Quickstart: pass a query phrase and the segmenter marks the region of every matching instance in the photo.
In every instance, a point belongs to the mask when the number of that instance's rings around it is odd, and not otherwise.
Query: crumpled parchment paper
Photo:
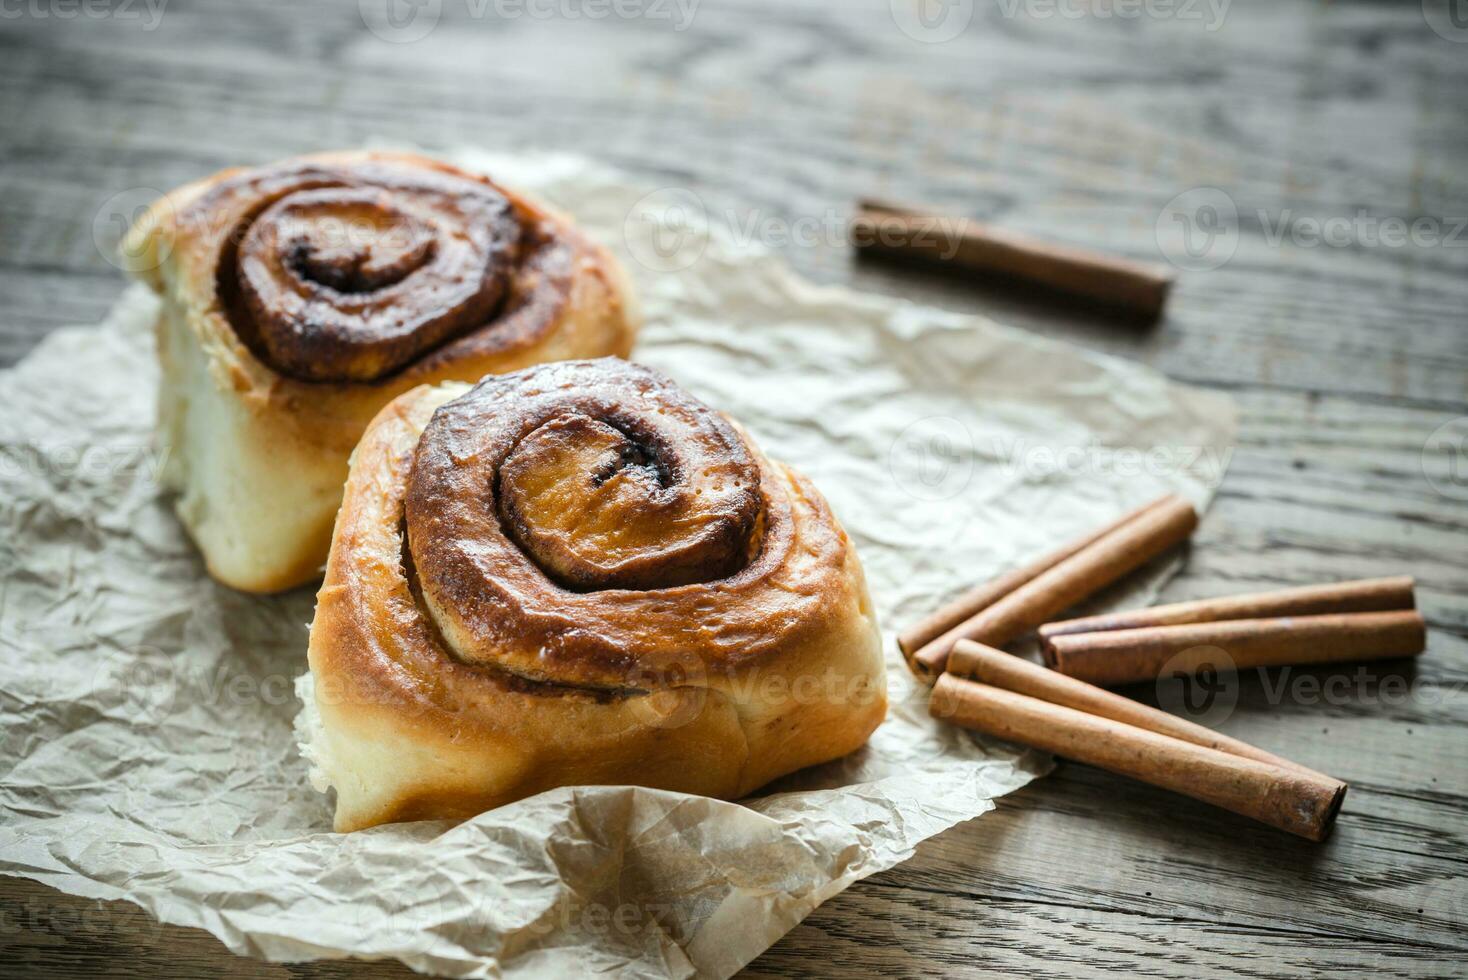
[[[743,422],[767,451],[812,475],[857,543],[888,636],[893,712],[863,752],[793,778],[742,804],[626,787],[567,787],[459,824],[402,824],[344,836],[330,833],[329,800],[311,791],[291,731],[313,600],[310,589],[272,599],[241,595],[210,582],[155,484],[163,452],[150,438],[156,378],[148,332],[154,301],[135,286],[101,325],[57,331],[0,380],[0,742],[0,872],[31,877],[73,894],[134,901],[164,921],[207,929],[234,951],[283,961],[336,956],[397,957],[416,969],[472,978],[621,970],[626,976],[730,975],[850,883],[905,860],[921,840],[993,808],[992,800],[1044,772],[1049,760],[933,724],[890,639],[895,628],[957,591],[1171,488],[1204,505],[1226,466],[1234,419],[1227,399],[1173,385],[1152,371],[973,318],[806,282],[740,236],[687,189],[642,187],[570,156],[501,158],[467,152],[460,158],[557,202],[623,255],[642,288],[648,323],[636,355]],[[1145,603],[1170,568],[1165,562],[1105,596],[1110,605]]]

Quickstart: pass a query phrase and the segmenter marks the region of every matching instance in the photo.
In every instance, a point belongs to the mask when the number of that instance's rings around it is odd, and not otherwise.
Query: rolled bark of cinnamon
[[[898,639],[899,650],[909,659],[920,649],[1016,589],[1120,527],[1169,499],[1162,497],[1131,511],[1107,525],[1071,541],[1037,560],[1005,573],[972,589],[900,633]]]
[[[931,716],[991,735],[1046,751],[1197,799],[1317,842],[1327,838],[1347,789],[1346,783],[1320,775],[1250,759],[987,685],[946,675],[937,681],[930,704]]]
[[[1005,652],[970,641],[958,641],[950,657],[946,673],[1012,692],[1024,695],[1202,746],[1282,768],[1297,770],[1322,779],[1329,779],[1310,769],[1204,727],[1077,679],[1069,677]]]
[[[1198,516],[1189,501],[1172,495],[1039,575],[917,651],[908,661],[917,675],[931,679],[942,672],[954,643],[959,639],[969,639],[996,647],[1035,627],[1186,539],[1197,526]]]
[[[1060,621],[1040,626],[1039,633],[1042,641],[1065,635],[1228,620],[1411,609],[1415,607],[1414,579],[1410,577],[1393,577],[1308,586],[1241,595],[1208,598],[1142,609]]]
[[[1174,281],[1173,273],[1164,267],[1049,241],[970,220],[868,199],[861,201],[852,229],[852,244],[862,250],[1011,277],[1133,310],[1154,318],[1161,312]]]
[[[1053,636],[1042,646],[1048,665],[1063,674],[1096,684],[1115,685],[1156,680],[1164,668],[1171,674],[1191,674],[1206,666],[1221,671],[1275,666],[1320,664],[1416,656],[1425,649],[1425,622],[1418,611],[1392,611],[1238,620]]]

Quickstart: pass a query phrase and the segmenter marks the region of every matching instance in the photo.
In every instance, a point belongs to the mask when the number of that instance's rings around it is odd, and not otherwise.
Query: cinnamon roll
[[[353,461],[309,640],[310,683],[300,729],[317,788],[335,787],[339,831],[410,819],[460,819],[549,788],[579,784],[633,784],[736,799],[787,773],[849,753],[862,745],[886,713],[886,682],[878,627],[854,547],[821,496],[802,475],[765,457],[741,429],[650,369],[611,358],[543,365],[465,385],[420,387],[395,399],[369,425]]]
[[[372,416],[396,395],[426,382],[467,381],[549,360],[628,354],[638,322],[627,281],[615,260],[564,216],[485,178],[413,154],[339,153],[304,157],[261,168],[228,170],[165,196],[131,229],[123,247],[128,265],[163,298],[157,333],[162,372],[159,427],[167,455],[162,482],[178,493],[176,508],[217,580],[246,591],[267,592],[297,586],[321,574],[350,453]]]

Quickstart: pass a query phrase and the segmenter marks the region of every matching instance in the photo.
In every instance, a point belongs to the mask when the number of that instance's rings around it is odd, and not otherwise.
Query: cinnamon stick
[[[937,681],[929,707],[933,717],[1143,781],[1229,810],[1314,841],[1325,840],[1333,824],[1348,786],[1337,780],[1232,754],[1024,695],[947,675]]]
[[[1308,586],[1241,595],[1209,598],[1135,610],[1074,619],[1045,624],[1039,630],[1042,641],[1064,635],[1227,620],[1410,609],[1415,607],[1412,577],[1393,577]]]
[[[1189,673],[1208,666],[1224,671],[1273,666],[1319,664],[1414,656],[1425,649],[1425,622],[1416,610],[1391,611],[1235,620],[1053,636],[1042,646],[1047,663],[1061,673],[1096,684],[1113,685],[1155,680],[1165,667],[1169,673]]]
[[[1305,767],[1199,725],[1077,679],[1069,677],[1005,652],[970,641],[959,641],[951,654],[947,669],[949,674],[970,679],[987,685],[1052,703],[1191,743],[1282,768],[1297,770],[1318,778],[1328,778]]]
[[[954,642],[965,638],[997,647],[1035,627],[1186,539],[1197,525],[1197,515],[1190,502],[1172,495],[1040,574],[917,651],[908,661],[917,675],[926,678],[936,677],[944,668]]]
[[[1107,525],[1071,541],[1035,561],[1005,573],[972,589],[900,633],[898,639],[899,649],[909,660],[918,650],[1047,570],[1147,511],[1160,505],[1169,498],[1162,497],[1131,511]]]
[[[852,244],[863,250],[1018,279],[1139,312],[1153,319],[1161,312],[1174,281],[1173,271],[1159,265],[1134,261],[1106,253],[1053,242],[954,216],[867,199],[861,201],[853,226]]]

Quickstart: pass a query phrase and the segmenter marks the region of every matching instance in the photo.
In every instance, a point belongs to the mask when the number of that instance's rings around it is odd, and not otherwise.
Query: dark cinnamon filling
[[[628,676],[670,677],[715,630],[736,650],[761,648],[738,618],[714,614],[720,596],[756,587],[742,578],[765,552],[768,499],[763,470],[729,422],[655,372],[612,358],[597,361],[562,362],[486,379],[471,392],[438,408],[419,440],[409,475],[404,509],[407,541],[426,607],[435,613],[456,657],[469,664],[493,663],[522,676],[602,687],[647,687]],[[591,604],[639,635],[645,627],[666,649],[653,652],[606,637],[582,608]],[[759,629],[776,635],[783,606],[799,607],[809,600],[799,592],[770,605],[771,619]],[[651,615],[644,624],[615,611],[644,601]],[[655,631],[651,625],[681,607],[690,611],[669,630]],[[708,589],[705,599],[689,596],[694,587]]]
[[[515,444],[499,468],[496,495],[499,515],[508,534],[550,578],[567,589],[582,592],[610,589],[650,590],[717,580],[736,573],[747,561],[752,533],[761,506],[752,459],[707,459],[707,447],[640,425],[637,418],[599,418],[573,413],[552,418],[530,431]]]
[[[391,375],[442,345],[497,318],[510,298],[514,274],[533,242],[512,202],[490,186],[467,178],[374,166],[340,172],[309,170],[264,183],[260,202],[238,224],[221,247],[216,275],[220,298],[241,341],[278,372],[302,381],[370,383]]]
[[[609,704],[646,694],[647,690],[640,687],[623,687],[619,688],[584,686],[526,677],[487,663],[477,663],[475,669],[492,679],[506,691],[544,697],[580,696],[599,704]],[[452,648],[442,634],[423,600],[421,585],[408,543],[406,522],[399,525],[399,534],[402,542],[401,557],[404,574],[417,613],[420,617],[435,647],[447,656],[453,657]]]

